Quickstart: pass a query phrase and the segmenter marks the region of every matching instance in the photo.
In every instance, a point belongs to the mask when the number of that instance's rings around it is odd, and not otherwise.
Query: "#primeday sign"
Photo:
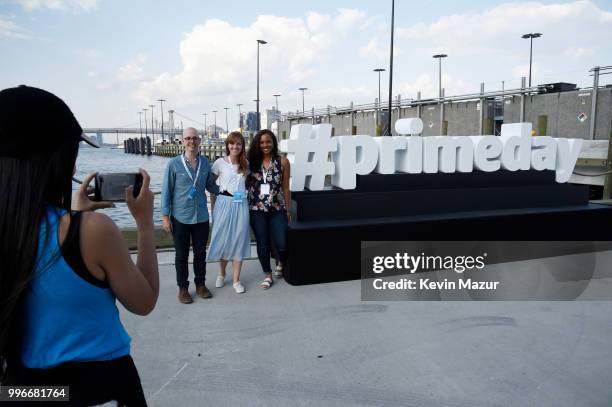
[[[502,124],[501,136],[437,136],[423,137],[419,136],[423,129],[423,121],[418,118],[396,120],[395,129],[400,136],[386,137],[372,137],[367,135],[341,136],[331,137],[332,125],[327,123],[318,125],[300,124],[292,126],[289,139],[280,141],[280,150],[286,153],[291,166],[290,191],[300,191],[306,188],[313,190],[323,190],[326,175],[331,175],[331,185],[344,189],[356,189],[356,177],[374,172],[381,174],[391,174],[397,172],[414,174],[423,173],[436,173],[471,172],[475,169],[487,172],[497,171],[501,168],[509,171],[528,170],[554,170],[556,181],[562,183],[569,181],[581,150],[582,139],[555,138],[546,136],[531,137],[532,123]]]

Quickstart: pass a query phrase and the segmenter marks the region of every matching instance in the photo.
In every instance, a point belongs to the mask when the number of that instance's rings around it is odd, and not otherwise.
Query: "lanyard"
[[[262,183],[267,184],[267,175],[272,165],[272,160],[270,160],[270,163],[268,169],[266,170],[263,165],[263,161],[262,164],[261,170],[262,172]]]
[[[186,157],[187,156],[183,155],[184,159],[182,161],[184,166],[187,173],[187,174],[193,182],[193,188],[197,187],[196,186],[196,183],[199,175],[201,163],[201,161],[198,155],[198,165],[196,171],[196,175],[195,180],[192,176],[190,170],[189,170],[185,161],[186,161]]]

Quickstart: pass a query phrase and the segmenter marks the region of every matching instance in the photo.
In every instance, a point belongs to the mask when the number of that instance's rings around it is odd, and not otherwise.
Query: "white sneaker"
[[[235,291],[237,294],[241,294],[245,292],[246,291],[244,286],[242,285],[240,281],[233,283],[233,287]]]
[[[283,265],[281,264],[277,264],[274,273],[275,278],[282,278],[283,276],[282,269],[283,271]]]
[[[224,276],[218,275],[218,276],[216,280],[215,285],[216,288],[220,288],[224,286]]]

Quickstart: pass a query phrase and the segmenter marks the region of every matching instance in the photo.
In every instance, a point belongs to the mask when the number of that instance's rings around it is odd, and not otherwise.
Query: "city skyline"
[[[373,102],[378,95],[378,78],[373,68],[388,68],[382,75],[382,100],[388,97],[388,75],[390,4],[364,1],[309,2],[305,5],[270,1],[255,5],[240,1],[229,10],[220,2],[183,1],[173,7],[139,1],[124,4],[109,0],[11,0],[0,5],[0,44],[8,63],[0,65],[0,88],[25,84],[44,87],[66,100],[84,127],[139,125],[138,111],[154,103],[154,115],[157,120],[161,114],[157,99],[164,98],[164,116],[170,108],[185,117],[184,126],[204,127],[202,113],[208,113],[208,125],[212,124],[212,110],[218,110],[217,125],[224,126],[224,107],[229,106],[229,129],[238,127],[238,103],[243,103],[242,112],[255,111],[256,73],[255,69],[256,39],[265,39],[268,43],[261,46],[261,111],[274,106],[276,93],[280,112],[302,111],[301,87],[305,87],[305,109]],[[562,81],[590,87],[589,69],[597,65],[611,65],[612,52],[606,41],[612,36],[612,4],[608,1],[533,2],[473,1],[458,2],[440,1],[430,8],[397,2],[393,96],[414,97],[419,90],[424,98],[438,94],[438,64],[431,56],[440,53],[449,54],[442,63],[442,82],[446,95],[478,92],[483,81],[487,90],[520,87],[520,77],[529,75],[529,42],[520,37],[527,32],[542,32],[543,36],[533,41],[533,85]],[[603,76],[599,85],[610,83],[609,77]]]

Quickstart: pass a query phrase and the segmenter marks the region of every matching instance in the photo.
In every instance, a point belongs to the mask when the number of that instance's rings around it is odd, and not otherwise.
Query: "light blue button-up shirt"
[[[180,222],[186,224],[193,224],[207,222],[209,219],[205,189],[214,194],[219,194],[219,188],[215,183],[213,175],[210,171],[210,165],[208,160],[205,156],[198,155],[199,173],[196,183],[196,193],[193,198],[189,198],[189,192],[193,184],[193,179],[196,179],[196,173],[197,167],[192,169],[191,165],[184,155],[179,155],[170,160],[166,169],[162,188],[161,203],[161,214],[173,217]],[[191,178],[187,173],[183,161],[184,159],[187,168],[191,175]]]

